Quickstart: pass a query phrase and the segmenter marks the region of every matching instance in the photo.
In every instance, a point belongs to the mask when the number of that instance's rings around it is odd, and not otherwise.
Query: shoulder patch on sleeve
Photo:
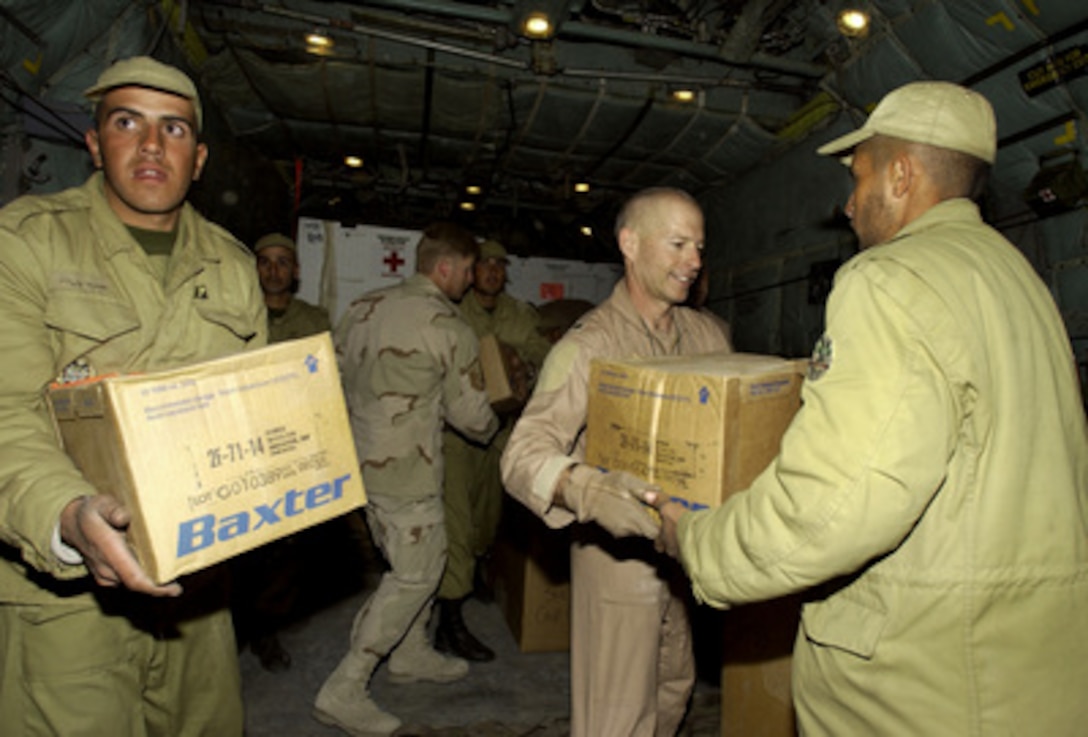
[[[547,355],[538,379],[536,390],[540,392],[554,391],[565,383],[580,352],[580,346],[574,341],[563,340],[556,344]]]

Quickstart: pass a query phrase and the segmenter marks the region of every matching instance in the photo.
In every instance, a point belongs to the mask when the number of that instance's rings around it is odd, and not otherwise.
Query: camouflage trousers
[[[382,658],[390,653],[403,638],[417,618],[429,616],[434,595],[446,563],[446,536],[442,499],[437,495],[423,499],[403,500],[386,496],[370,495],[364,512],[375,544],[382,552],[391,568],[383,574],[376,590],[361,607],[355,618],[351,636],[351,651],[360,655],[368,653]]]
[[[460,599],[472,593],[477,559],[487,551],[494,541],[501,517],[503,493],[499,463],[513,424],[507,421],[489,445],[483,446],[468,441],[458,434],[448,430],[443,433],[443,449],[445,465],[443,498],[448,545],[448,562],[438,590],[438,597],[445,599]]]

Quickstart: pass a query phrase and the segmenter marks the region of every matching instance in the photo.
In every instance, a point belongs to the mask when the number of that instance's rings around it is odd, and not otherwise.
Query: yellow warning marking
[[[1004,11],[994,14],[986,19],[986,24],[989,26],[1000,24],[1004,26],[1007,31],[1014,31],[1014,25]]]
[[[1056,145],[1062,145],[1072,143],[1076,140],[1077,134],[1076,125],[1076,121],[1068,121],[1065,126],[1065,132],[1053,140]]]
[[[1021,0],[1022,5],[1032,14],[1036,16],[1040,16],[1040,12],[1034,0]]]
[[[22,66],[31,74],[36,75],[39,71],[41,67],[43,56],[40,51],[35,61],[32,61],[28,59],[23,59]]]

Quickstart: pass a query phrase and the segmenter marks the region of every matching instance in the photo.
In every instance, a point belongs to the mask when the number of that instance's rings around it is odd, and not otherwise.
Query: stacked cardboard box
[[[570,579],[569,558],[570,540],[566,530],[551,530],[521,505],[514,503],[506,506],[500,533],[492,558],[496,598],[521,652],[565,651],[570,648]]]
[[[128,537],[142,566],[157,583],[169,581],[363,505],[365,496],[331,341],[328,333],[173,370],[52,387],[48,397],[59,441],[86,479],[101,492],[116,495],[133,514]]]

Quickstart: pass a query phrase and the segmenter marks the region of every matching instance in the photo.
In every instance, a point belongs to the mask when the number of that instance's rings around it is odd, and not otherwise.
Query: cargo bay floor
[[[375,701],[405,722],[398,735],[404,737],[440,735],[444,737],[560,737],[569,734],[569,655],[565,652],[521,653],[497,603],[469,599],[463,610],[470,629],[497,652],[495,661],[473,665],[467,678],[451,684],[390,685],[385,665],[380,666],[371,684]],[[320,573],[307,574],[305,594],[311,605],[280,632],[280,639],[293,659],[289,671],[267,672],[247,647],[240,655],[246,713],[246,737],[334,737],[345,733],[314,721],[310,711],[318,689],[344,653],[354,615],[377,582],[384,565],[366,539],[365,525],[352,524],[353,535],[335,534],[336,544],[323,543],[327,564]],[[709,737],[719,734],[719,695],[712,676],[698,681],[690,712],[680,733],[684,737]]]

